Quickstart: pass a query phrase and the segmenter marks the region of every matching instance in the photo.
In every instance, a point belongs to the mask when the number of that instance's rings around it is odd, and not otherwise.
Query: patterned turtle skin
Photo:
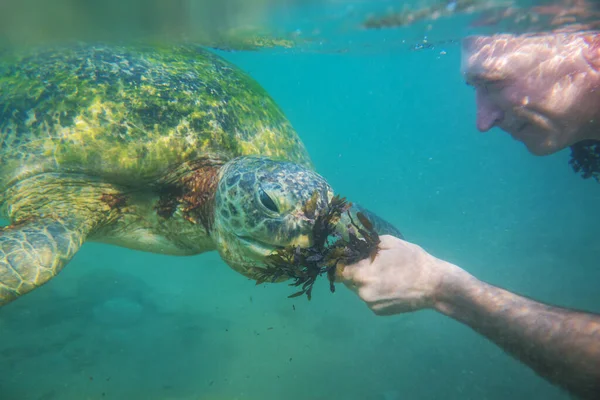
[[[192,255],[216,249],[229,266],[252,279],[251,271],[272,251],[287,245],[310,245],[311,219],[301,209],[318,192],[317,209],[322,209],[333,196],[333,190],[315,170],[306,149],[280,108],[260,85],[240,69],[210,51],[190,46],[159,47],[80,44],[5,54],[0,64],[0,217],[10,220],[10,225],[0,230],[0,306],[8,303],[55,277],[86,241],[96,241],[161,254]],[[398,233],[395,228],[372,214],[381,233]]]

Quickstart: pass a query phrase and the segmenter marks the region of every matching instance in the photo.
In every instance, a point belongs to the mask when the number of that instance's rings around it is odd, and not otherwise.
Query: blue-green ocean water
[[[86,244],[57,279],[0,310],[0,400],[82,400],[86,399],[203,400],[339,399],[354,400],[433,399],[564,399],[568,397],[463,325],[429,311],[390,317],[377,317],[344,286],[331,295],[323,281],[316,286],[311,303],[304,298],[286,299],[293,289],[283,284],[258,286],[229,269],[215,253],[186,258],[160,256],[92,243]],[[437,256],[457,264],[488,282],[552,304],[600,312],[600,233],[600,184],[576,176],[568,165],[568,151],[542,158],[529,155],[523,146],[498,129],[482,135],[475,130],[474,92],[461,80],[459,46],[449,46],[443,56],[441,50],[329,55],[317,54],[221,53],[256,78],[283,108],[304,141],[318,169],[341,195],[366,205],[401,228],[406,237]]]

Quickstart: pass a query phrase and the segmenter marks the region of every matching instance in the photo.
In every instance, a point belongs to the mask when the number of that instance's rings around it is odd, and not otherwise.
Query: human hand
[[[382,235],[380,239],[379,252],[373,261],[368,258],[351,265],[338,267],[337,276],[366,303],[373,312],[378,315],[390,315],[434,307],[443,280],[449,276],[454,276],[462,270],[454,265],[436,258],[428,253],[419,246],[388,235]]]

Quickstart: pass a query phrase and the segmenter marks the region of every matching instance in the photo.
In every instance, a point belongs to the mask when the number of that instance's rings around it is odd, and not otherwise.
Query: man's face
[[[500,35],[488,37],[479,36],[466,38],[463,43],[462,71],[467,83],[475,87],[477,107],[477,128],[483,132],[497,126],[519,141],[523,142],[530,152],[537,155],[551,154],[582,140],[589,139],[600,139],[600,36],[587,34],[549,34],[547,35],[525,36]]]

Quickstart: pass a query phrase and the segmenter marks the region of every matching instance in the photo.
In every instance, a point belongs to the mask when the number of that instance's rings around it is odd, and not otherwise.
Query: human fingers
[[[402,240],[394,236],[390,235],[381,235],[380,238],[379,249],[382,250],[388,250],[392,249],[402,243]]]
[[[369,257],[356,263],[348,265],[340,262],[336,267],[336,278],[337,278],[344,283],[356,285],[362,280],[361,275],[361,271],[371,262]]]
[[[388,251],[403,245],[403,241],[396,237],[389,235],[382,235],[380,238],[379,250],[378,254],[374,260],[369,257],[352,264],[347,265],[343,263],[338,263],[336,270],[336,277],[343,281],[356,283],[364,281],[365,273],[366,275],[373,263],[377,261],[381,254],[380,251]]]

